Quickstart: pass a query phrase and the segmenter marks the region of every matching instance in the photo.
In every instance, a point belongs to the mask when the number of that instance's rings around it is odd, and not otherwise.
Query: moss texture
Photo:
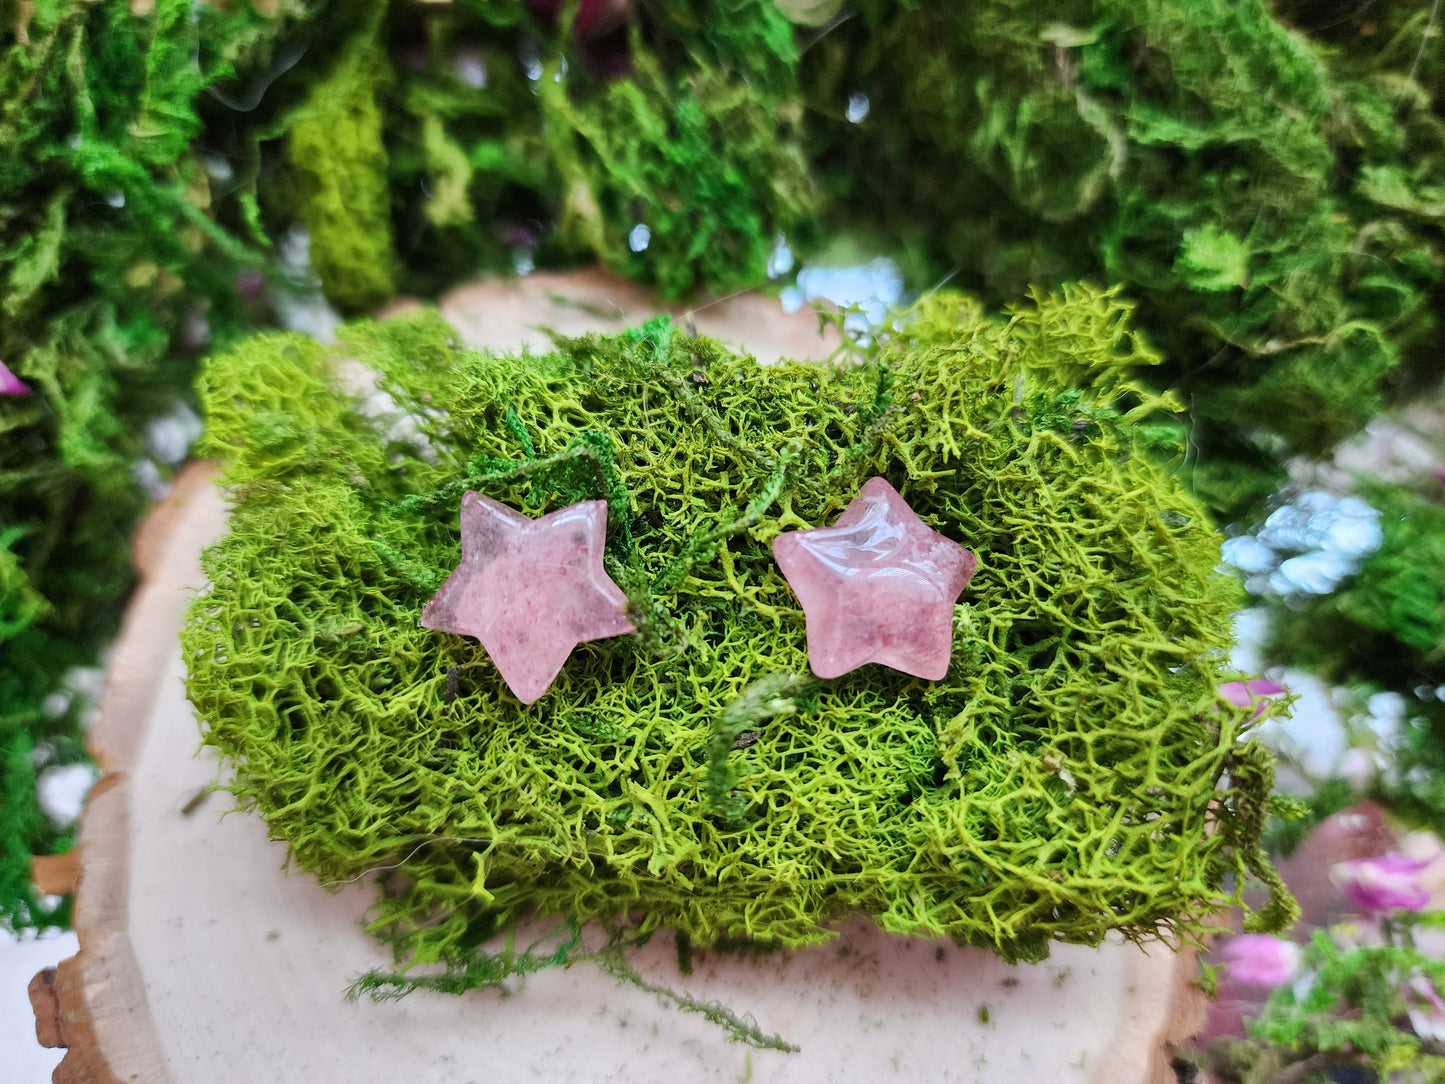
[[[659,65],[644,52],[637,51],[635,79],[612,82],[600,98],[586,107],[573,106],[564,90],[544,76],[539,88],[548,129],[559,144],[556,156],[567,201],[559,224],[563,237],[587,244],[610,267],[636,280],[653,282],[666,297],[689,297],[704,289],[721,290],[767,282],[767,259],[777,233],[803,224],[812,208],[811,183],[797,138],[802,109],[775,110],[748,82],[703,65],[671,86]],[[627,236],[636,224],[648,227],[648,244],[634,252]]]
[[[871,2],[805,54],[802,82],[810,104],[809,160],[827,188],[829,220],[842,229],[872,221],[907,248],[914,276],[924,284],[946,274],[989,299],[1013,297],[1029,285],[1093,276],[1126,283],[1140,302],[1140,319],[1169,359],[1160,376],[1187,398],[1203,460],[1198,491],[1218,509],[1239,508],[1273,492],[1281,480],[1279,452],[1320,454],[1376,414],[1394,383],[1438,370],[1442,292],[1441,194],[1445,192],[1445,134],[1438,95],[1441,48],[1425,4],[1283,4],[1289,15],[1305,8],[1330,43],[1316,42],[1280,20],[1264,0],[1081,0],[1034,6],[999,0],[963,5]],[[844,121],[841,104],[855,91],[867,94],[871,107],[862,125]],[[1384,21],[1391,29],[1389,47],[1347,31],[1361,20]]]
[[[334,69],[312,89],[305,103],[289,117],[287,154],[297,191],[297,215],[309,234],[311,259],[327,297],[345,313],[372,310],[395,295],[395,282],[386,150],[383,143],[383,120],[378,101],[390,70],[372,27],[361,30],[341,52]]]
[[[114,629],[131,574],[126,537],[146,502],[132,470],[142,453],[145,422],[186,396],[196,356],[209,336],[220,342],[242,321],[234,277],[262,258],[216,222],[210,179],[193,145],[204,128],[195,103],[207,85],[232,73],[244,38],[264,19],[248,10],[224,21],[185,0],[157,0],[148,16],[133,15],[128,0],[38,0],[21,4],[0,3],[0,324],[0,358],[35,391],[27,398],[0,397],[0,843],[0,928],[64,922],[65,910],[48,914],[30,884],[30,854],[64,850],[70,840],[40,812],[35,797],[35,772],[83,758],[77,706],[57,712],[45,706],[68,667],[95,664],[96,654]]]
[[[212,588],[195,602],[183,640],[204,737],[235,765],[237,793],[323,882],[352,879],[379,865],[395,870],[373,926],[418,960],[459,960],[484,933],[529,911],[677,929],[700,945],[738,936],[793,946],[821,940],[837,915],[864,911],[889,930],[952,937],[1015,958],[1040,959],[1054,940],[1197,936],[1254,874],[1272,884],[1271,902],[1251,923],[1276,929],[1293,907],[1256,845],[1273,776],[1268,755],[1248,740],[1249,711],[1227,707],[1217,692],[1238,588],[1218,571],[1218,538],[1166,461],[1181,433],[1130,370],[1155,362],[1116,296],[1079,286],[993,319],[962,295],[931,297],[857,364],[760,366],[660,319],[622,336],[564,340],[542,357],[463,352],[436,318],[350,326],[340,351],[372,370],[396,404],[396,415],[361,417],[326,348],[296,336],[259,337],[210,362],[202,380],[211,451],[223,457],[236,504],[231,533],[205,556]],[[457,501],[469,487],[537,514],[586,497],[609,500],[608,570],[628,594],[639,634],[580,646],[549,693],[528,709],[512,698],[475,642],[419,628],[420,608],[458,560]],[[885,475],[928,522],[977,553],[981,567],[957,610],[951,674],[931,684],[874,665],[826,683],[808,676],[802,615],[768,550],[777,532],[831,521],[869,476]]]

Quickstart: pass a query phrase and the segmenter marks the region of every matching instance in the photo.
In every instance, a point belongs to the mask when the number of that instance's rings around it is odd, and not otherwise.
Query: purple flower
[[[1406,982],[1402,991],[1405,1000],[1407,1013],[1416,1034],[1423,1039],[1445,1042],[1445,1004],[1429,979],[1422,974],[1416,973]]]
[[[1252,718],[1257,717],[1262,713],[1268,700],[1274,697],[1287,694],[1286,689],[1266,679],[1257,678],[1244,681],[1225,682],[1218,687],[1218,691],[1227,702],[1238,707],[1256,706]]]
[[[27,396],[31,394],[31,389],[22,381],[18,379],[4,363],[0,361],[0,396]]]
[[[1300,963],[1300,947],[1292,942],[1264,934],[1242,934],[1231,939],[1222,950],[1226,974],[1233,981],[1241,984],[1274,988],[1284,984],[1293,976]]]
[[[1244,681],[1227,682],[1219,686],[1219,691],[1230,704],[1242,707],[1248,706],[1259,700],[1266,699],[1286,693],[1286,689],[1266,679],[1257,678]]]
[[[1429,904],[1430,892],[1421,874],[1431,864],[1426,860],[1414,859],[1398,853],[1391,853],[1379,857],[1350,860],[1334,865],[1330,870],[1330,878],[1349,901],[1365,915],[1376,916],[1398,909],[1421,911]]]

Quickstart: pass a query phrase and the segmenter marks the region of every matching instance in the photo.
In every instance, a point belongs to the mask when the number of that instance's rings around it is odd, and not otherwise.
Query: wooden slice
[[[205,465],[193,465],[144,525],[137,547],[142,579],[110,663],[107,693],[89,742],[106,775],[92,793],[83,823],[81,869],[75,911],[80,953],[36,977],[31,989],[41,1044],[70,1048],[54,1079],[60,1084],[375,1081],[870,1081],[883,1076],[917,1080],[1171,1082],[1171,1046],[1203,1023],[1193,955],[1116,943],[1097,950],[1063,945],[1042,965],[1011,967],[986,952],[881,933],[863,918],[846,921],[830,944],[778,956],[701,955],[690,975],[680,974],[671,938],[658,938],[630,956],[645,980],[752,1015],[760,1027],[802,1047],[798,1054],[749,1049],[698,1016],[684,1014],[588,965],[542,972],[504,995],[480,991],[457,997],[420,992],[396,1003],[345,1002],[342,992],[357,974],[392,963],[388,952],[360,929],[376,891],[372,880],[328,886],[285,872],[286,851],[254,816],[226,813],[230,799],[207,788],[227,778],[212,750],[198,750],[198,729],[184,695],[178,634],[191,593],[203,583],[199,552],[225,530],[226,506]],[[545,345],[541,324],[571,333],[620,328],[653,314],[654,305],[636,288],[594,272],[469,286],[446,298],[442,309],[471,343],[501,348]],[[696,312],[697,328],[761,356],[827,356],[837,342],[819,338],[815,316],[784,317],[775,301],[748,295]]]

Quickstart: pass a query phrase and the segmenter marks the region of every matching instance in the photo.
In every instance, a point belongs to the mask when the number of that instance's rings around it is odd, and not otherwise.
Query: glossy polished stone
[[[577,503],[534,520],[486,496],[470,491],[463,496],[461,514],[462,562],[422,611],[422,627],[478,638],[511,691],[524,703],[534,703],[548,689],[572,651],[580,643],[636,631],[625,615],[626,596],[604,571],[602,560],[606,528],[606,503],[600,500]]]
[[[874,661],[920,678],[939,680],[946,676],[951,652],[953,605],[976,570],[977,560],[969,550],[928,528],[884,478],[871,478],[832,526],[787,532],[774,539],[772,552],[805,612],[810,667],[819,678],[834,678]]]

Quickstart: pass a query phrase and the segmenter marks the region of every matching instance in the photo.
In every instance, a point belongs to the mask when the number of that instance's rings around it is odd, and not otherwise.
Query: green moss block
[[[212,587],[195,602],[184,638],[192,694],[209,743],[234,765],[236,792],[323,882],[352,880],[379,866],[391,870],[372,927],[416,960],[456,960],[497,925],[530,911],[679,930],[698,945],[742,937],[793,947],[825,939],[839,916],[866,912],[884,929],[986,946],[1010,958],[1040,959],[1054,940],[1094,944],[1105,936],[1196,938],[1256,875],[1275,893],[1253,924],[1278,928],[1293,906],[1257,847],[1273,766],[1247,735],[1253,721],[1218,695],[1237,587],[1218,573],[1219,541],[1201,508],[1157,456],[1166,402],[1131,381],[1129,368],[1157,360],[1129,329],[1129,308],[1110,293],[1074,287],[993,319],[964,296],[935,295],[856,363],[761,365],[661,320],[618,336],[563,340],[540,357],[466,352],[436,317],[350,326],[337,350],[376,372],[397,413],[360,413],[326,346],[295,336],[263,336],[211,361],[202,381],[211,452],[222,455],[235,504],[231,533],[205,555]],[[419,628],[422,605],[459,560],[458,498],[469,487],[536,515],[585,498],[610,501],[607,568],[629,596],[638,634],[579,646],[549,693],[529,708],[513,698],[476,642]],[[829,682],[809,676],[803,615],[769,553],[778,532],[829,523],[872,475],[886,476],[929,524],[975,551],[981,567],[955,612],[955,646],[947,679],[930,683],[873,665]]]

